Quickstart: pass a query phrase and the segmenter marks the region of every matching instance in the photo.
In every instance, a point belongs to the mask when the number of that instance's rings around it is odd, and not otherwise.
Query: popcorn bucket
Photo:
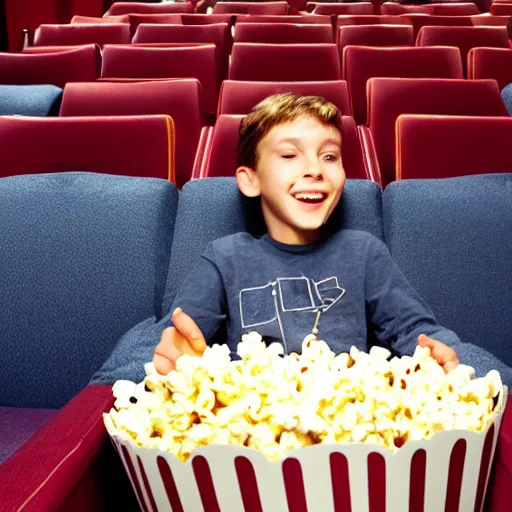
[[[509,390],[502,388],[488,430],[480,433],[459,430],[440,432],[425,441],[411,441],[394,453],[378,446],[361,443],[311,446],[292,451],[279,462],[270,462],[260,453],[252,449],[223,445],[214,445],[198,448],[187,462],[181,462],[172,454],[154,449],[145,449],[116,437],[111,437],[128,473],[142,511],[201,512],[450,512],[482,512],[484,500],[501,421]]]

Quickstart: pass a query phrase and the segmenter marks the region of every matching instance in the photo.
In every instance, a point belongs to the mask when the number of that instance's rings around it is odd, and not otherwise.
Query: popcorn
[[[145,365],[146,377],[143,382],[118,381],[113,385],[114,407],[103,418],[109,434],[145,447],[168,451],[184,462],[198,447],[213,444],[232,444],[256,449],[272,460],[277,460],[288,451],[314,444],[369,443],[395,451],[408,442],[427,439],[437,432],[456,429],[484,431],[492,420],[496,397],[502,389],[500,374],[494,371],[477,380],[473,368],[461,364],[448,374],[431,356],[430,349],[417,346],[413,356],[392,357],[389,350],[374,345],[367,354],[353,346],[348,353],[335,355],[326,343],[309,334],[302,343],[302,354],[284,355],[284,347],[278,343],[266,345],[260,335],[254,332],[244,335],[237,348],[241,361],[231,361],[228,346],[208,347],[201,358],[184,355],[177,361],[176,369],[165,376],[159,375],[151,362]]]

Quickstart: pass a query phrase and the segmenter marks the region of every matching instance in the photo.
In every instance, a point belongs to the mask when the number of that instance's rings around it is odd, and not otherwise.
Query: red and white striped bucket
[[[289,452],[288,456],[279,462],[271,463],[261,454],[252,449],[234,446],[214,445],[198,448],[185,464],[169,453],[153,449],[141,448],[118,438],[112,439],[125,467],[143,511],[203,512],[482,512],[486,489],[508,391],[505,387],[500,395],[492,423],[486,432],[454,431],[441,432],[426,441],[409,442],[394,454],[381,447],[361,443],[330,445],[316,445]]]

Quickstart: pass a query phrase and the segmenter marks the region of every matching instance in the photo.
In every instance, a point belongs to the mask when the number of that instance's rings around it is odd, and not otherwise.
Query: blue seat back
[[[0,85],[0,115],[39,116],[37,117],[58,116],[62,97],[62,89],[54,85]]]
[[[455,331],[463,341],[478,345],[490,351],[510,366],[512,365],[512,352],[509,348],[512,319],[510,312],[512,295],[512,174],[492,174],[435,180],[407,180],[391,183],[383,192],[383,213],[385,240],[393,257],[416,289],[432,308],[438,320],[445,326]]]
[[[0,345],[1,360],[0,383],[0,406],[40,407],[53,408],[62,406],[80,390],[105,360],[122,334],[142,320],[153,315],[160,306],[167,273],[178,195],[174,185],[164,180],[124,177],[90,173],[70,173],[16,176],[0,179]]]

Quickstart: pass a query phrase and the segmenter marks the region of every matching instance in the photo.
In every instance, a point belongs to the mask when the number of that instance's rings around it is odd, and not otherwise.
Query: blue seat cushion
[[[22,408],[0,407],[0,465],[4,462],[38,430],[52,419],[59,410],[53,409]]]
[[[456,332],[462,340],[484,348],[512,367],[512,352],[509,348],[512,319],[510,308],[512,301],[512,174],[491,174],[436,180],[407,180],[391,183],[383,192],[383,214],[385,239],[395,260],[420,294],[428,303],[441,323]]]
[[[52,115],[57,116],[59,112],[62,94],[62,89],[54,85],[0,85],[0,115],[40,116],[43,117]]]
[[[177,187],[165,180],[76,172],[40,175],[16,176],[0,179],[0,316],[0,343],[1,359],[0,386],[0,406],[59,408],[85,386],[94,372],[102,365],[122,335],[139,322],[159,313],[167,274],[178,196]]]

